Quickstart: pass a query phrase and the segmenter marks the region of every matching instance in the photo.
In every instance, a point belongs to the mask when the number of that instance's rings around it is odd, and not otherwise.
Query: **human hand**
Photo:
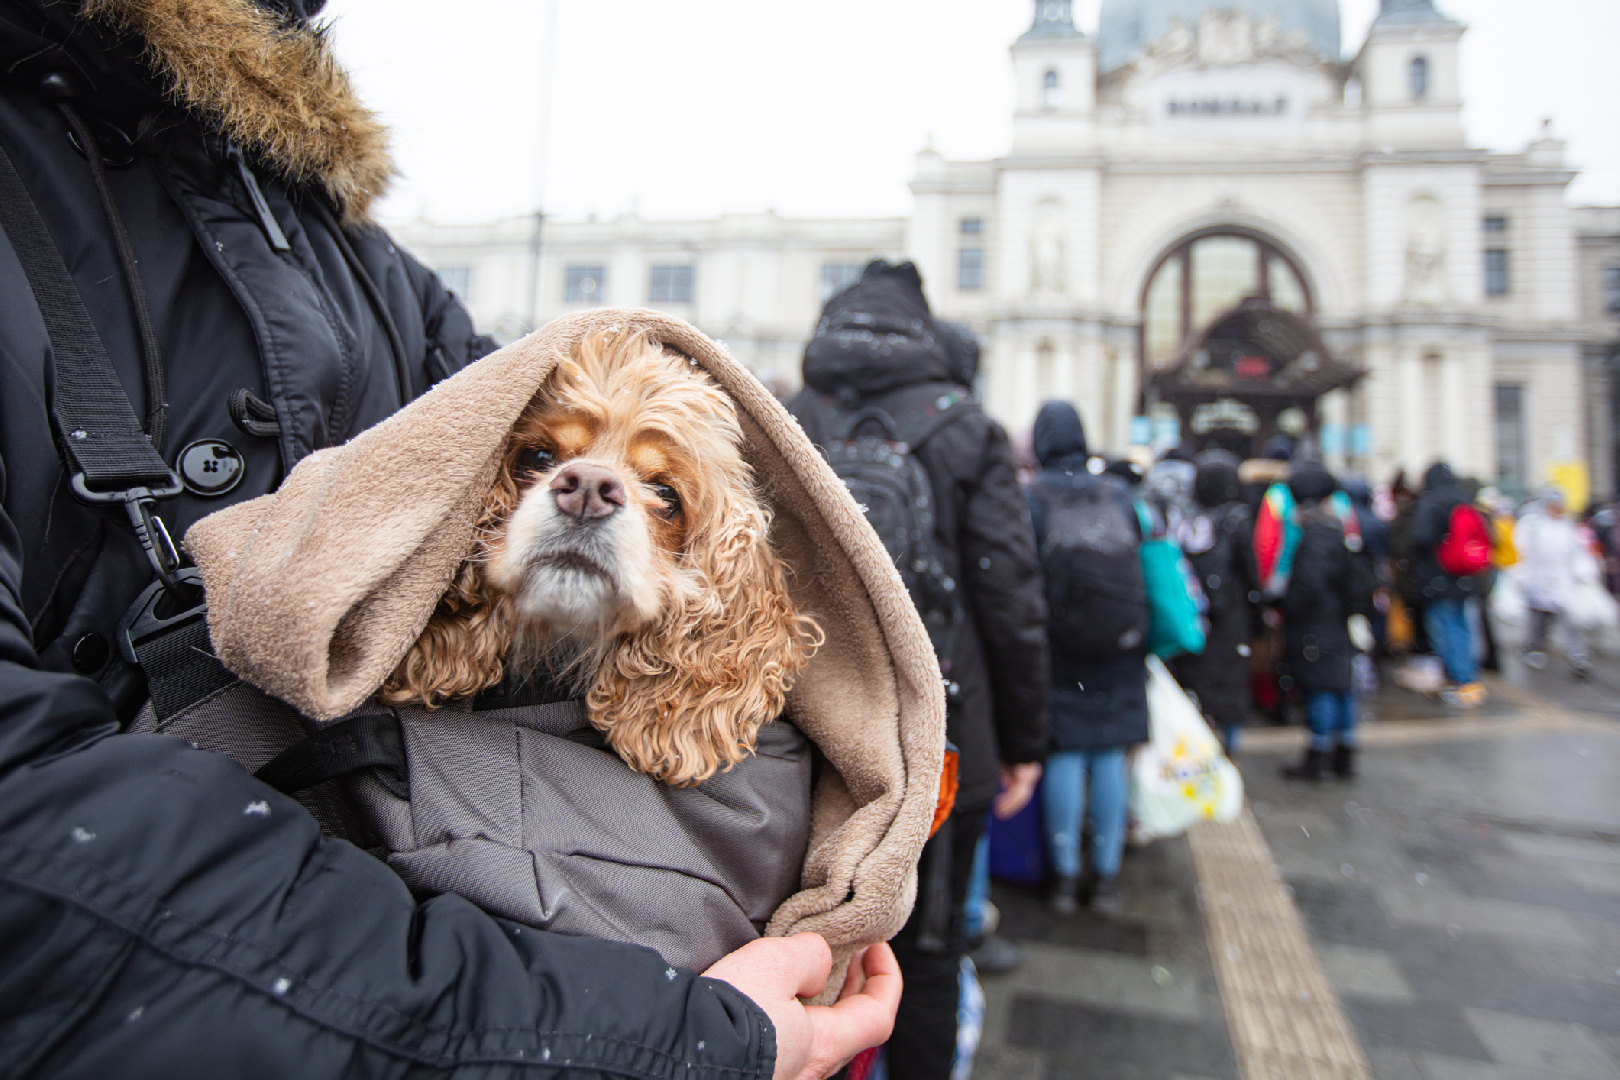
[[[753,1000],[769,1016],[775,1029],[777,1049],[773,1080],[820,1080],[833,1074],[860,1051],[887,1041],[892,1030],[902,990],[901,974],[892,950],[885,943],[871,946],[852,958],[838,1001],[831,1007],[806,1005],[799,999],[821,993],[831,971],[832,955],[824,937],[809,931],[785,938],[760,938],[727,955],[702,974],[726,982]]]
[[[1042,763],[1034,762],[1009,766],[1004,764],[1001,769],[1001,790],[992,802],[992,811],[997,819],[1005,820],[1014,816],[1028,804],[1034,793],[1035,788],[1042,774]]]

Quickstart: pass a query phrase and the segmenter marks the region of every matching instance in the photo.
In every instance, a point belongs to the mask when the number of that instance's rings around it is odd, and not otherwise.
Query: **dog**
[[[593,335],[564,358],[514,426],[478,521],[474,551],[462,564],[422,633],[381,690],[386,704],[436,706],[541,670],[570,680],[583,692],[590,721],[629,767],[676,787],[698,784],[750,755],[760,726],[780,715],[793,682],[824,638],[816,620],[798,610],[787,590],[787,569],[768,543],[771,519],[742,455],[742,431],[732,399],[694,362],[638,332]]]

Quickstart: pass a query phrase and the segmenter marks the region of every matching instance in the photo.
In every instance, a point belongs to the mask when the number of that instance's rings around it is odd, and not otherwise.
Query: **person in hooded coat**
[[[1053,629],[1050,633],[1052,685],[1051,702],[1052,753],[1048,756],[1042,799],[1047,842],[1053,868],[1052,906],[1061,914],[1075,910],[1082,888],[1081,830],[1088,808],[1095,827],[1089,881],[1091,906],[1105,913],[1117,911],[1121,901],[1117,879],[1125,840],[1128,748],[1148,740],[1146,637],[1109,656],[1099,657]],[[1047,544],[1049,519],[1056,504],[1068,493],[1086,493],[1114,503],[1119,513],[1136,526],[1135,541],[1141,540],[1138,512],[1129,485],[1118,477],[1092,468],[1082,422],[1073,405],[1063,401],[1049,401],[1039,410],[1034,427],[1034,449],[1042,468],[1027,492],[1044,571],[1050,577],[1054,572]]]
[[[1176,532],[1178,544],[1198,577],[1207,601],[1209,627],[1203,652],[1175,658],[1174,669],[1181,686],[1195,694],[1205,718],[1222,737],[1228,753],[1235,751],[1239,729],[1250,722],[1252,707],[1250,663],[1253,643],[1264,630],[1261,587],[1254,557],[1252,513],[1245,498],[1236,457],[1222,450],[1202,452],[1197,459],[1193,491],[1197,509]]]
[[[300,1076],[659,1075],[681,1066],[688,1075],[767,1078],[802,1052],[804,1031],[776,1025],[759,1004],[727,983],[672,969],[652,950],[527,930],[449,895],[418,902],[388,866],[352,845],[323,837],[311,815],[224,757],[163,736],[120,734],[148,697],[144,675],[119,649],[121,619],[156,576],[121,502],[90,502],[73,491],[107,494],[61,446],[97,443],[119,426],[185,486],[150,509],[175,538],[208,513],[271,492],[303,457],[345,441],[495,347],[436,276],[395,245],[369,215],[393,171],[382,126],[355,98],[314,17],[321,0],[5,0],[0,5],[0,222],[0,706],[0,1076]],[[89,391],[72,358],[101,349],[106,366],[87,420],[73,403]],[[743,950],[755,957],[795,946],[776,940]]]
[[[1031,797],[1045,756],[1047,737],[1047,651],[1044,601],[1029,520],[1018,485],[1014,455],[1005,431],[965,397],[976,360],[957,333],[955,350],[932,316],[915,266],[873,260],[859,281],[828,301],[803,358],[804,389],[786,404],[815,444],[824,448],[838,437],[833,426],[858,410],[874,408],[900,418],[954,405],[960,414],[913,450],[928,477],[934,508],[934,550],[961,597],[966,613],[947,662],[951,684],[946,734],[959,753],[959,785],[953,814],[922,855],[925,875],[935,859],[948,859],[948,928],[937,938],[926,931],[935,913],[926,894],[893,943],[907,985],[888,1052],[889,1075],[897,1080],[943,1080],[950,1072],[955,1049],[960,959],[966,949],[965,908],[977,843],[992,803],[1009,815]]]
[[[1288,482],[1298,506],[1300,539],[1281,608],[1284,617],[1287,670],[1304,696],[1310,739],[1303,761],[1283,770],[1291,778],[1321,780],[1330,768],[1342,779],[1353,776],[1358,708],[1354,696],[1353,662],[1357,651],[1350,627],[1351,617],[1367,618],[1372,610],[1372,581],[1368,562],[1358,543],[1359,531],[1347,530],[1345,520],[1330,502],[1337,484],[1333,476],[1317,464],[1298,466]]]
[[[1410,552],[1413,581],[1421,596],[1425,631],[1444,667],[1447,684],[1440,696],[1442,701],[1457,708],[1474,708],[1484,704],[1488,694],[1478,679],[1472,635],[1464,604],[1478,595],[1478,583],[1474,577],[1450,574],[1440,565],[1438,551],[1449,532],[1454,509],[1468,502],[1458,480],[1446,462],[1434,462],[1425,473],[1423,488],[1416,501],[1406,539]]]

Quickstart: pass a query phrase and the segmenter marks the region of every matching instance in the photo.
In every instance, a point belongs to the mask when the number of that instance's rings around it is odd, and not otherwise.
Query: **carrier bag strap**
[[[158,580],[149,585],[121,621],[117,641],[124,659],[141,667],[157,721],[162,721],[178,714],[239,680],[214,655],[206,621],[206,604],[184,605]],[[189,567],[176,572],[176,582],[187,597],[202,597],[201,573]]]
[[[255,777],[286,794],[291,795],[361,770],[369,770],[390,793],[402,799],[409,799],[409,773],[400,722],[392,712],[371,711],[356,714],[321,727],[313,734],[285,750],[258,770]]]
[[[51,344],[49,407],[58,444],[69,470],[71,490],[85,503],[122,504],[160,581],[175,589],[179,559],[173,543],[155,511],[156,500],[179,494],[182,484],[148,440],[57,246],[8,154],[0,147],[0,221],[29,282]]]

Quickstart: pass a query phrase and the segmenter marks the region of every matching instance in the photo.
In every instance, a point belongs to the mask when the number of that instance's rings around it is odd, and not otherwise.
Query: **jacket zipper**
[[[227,145],[227,155],[234,163],[252,202],[261,226],[272,248],[279,252],[291,251],[291,246],[273,214],[252,170],[248,164],[241,148],[233,142]]]

